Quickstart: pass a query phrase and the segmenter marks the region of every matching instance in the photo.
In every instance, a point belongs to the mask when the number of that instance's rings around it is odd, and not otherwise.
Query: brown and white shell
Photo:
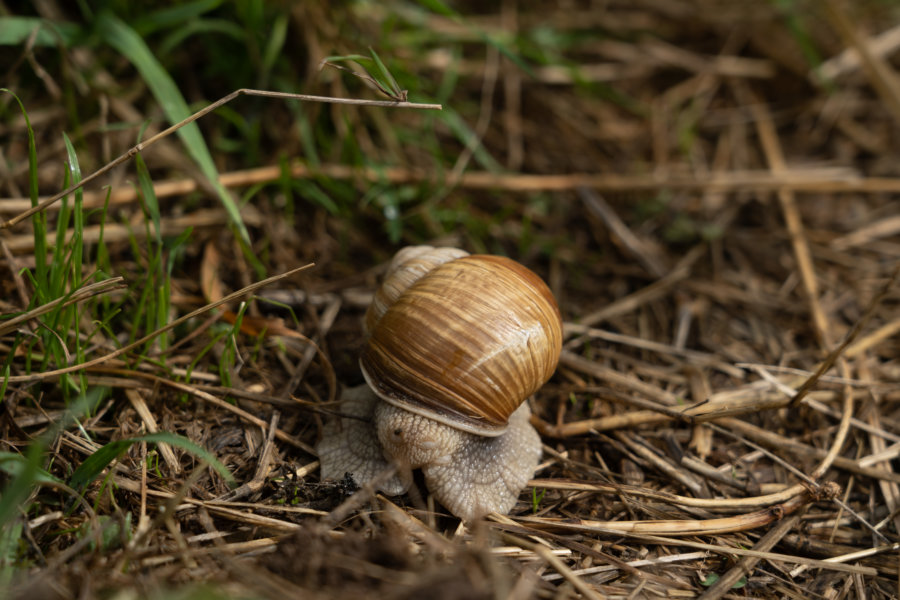
[[[360,360],[362,371],[370,387],[383,401],[477,435],[496,436],[504,432],[510,414],[553,375],[561,352],[562,326],[559,309],[549,288],[533,271],[505,257],[488,255],[446,256],[432,249],[412,250],[392,267],[393,274],[402,273],[400,282],[387,279],[366,320],[370,335]]]
[[[381,286],[376,292],[365,316],[365,330],[368,334],[374,329],[374,325],[407,288],[430,271],[439,265],[470,254],[464,250],[450,247],[434,247],[425,245],[404,247],[395,254],[388,268]]]

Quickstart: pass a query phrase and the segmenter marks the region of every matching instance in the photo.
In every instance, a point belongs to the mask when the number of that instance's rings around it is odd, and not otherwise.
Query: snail
[[[377,488],[388,495],[404,494],[412,484],[412,469],[422,469],[427,490],[452,514],[469,521],[493,511],[505,513],[512,509],[539,462],[541,451],[540,437],[529,422],[530,411],[526,400],[553,375],[561,352],[562,328],[560,313],[549,287],[534,273],[508,257],[469,254],[459,249],[412,246],[398,252],[366,315],[367,340],[359,362],[366,384],[343,392],[339,418],[326,423],[318,449],[322,478],[340,479],[349,473],[359,485],[374,480]],[[385,481],[383,475],[391,464],[396,466],[396,473]]]

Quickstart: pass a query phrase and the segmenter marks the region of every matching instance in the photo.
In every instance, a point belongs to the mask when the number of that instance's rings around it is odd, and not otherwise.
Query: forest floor
[[[316,3],[190,2],[157,10],[113,1],[99,9],[43,0],[21,13],[0,7],[0,175],[0,588],[10,598],[569,598],[899,598],[900,586],[900,8],[889,2],[680,0],[530,3],[505,0],[490,8],[429,2],[350,3],[337,9]],[[315,445],[342,389],[361,383],[362,317],[393,253],[410,244],[448,245],[512,257],[544,277],[559,302],[566,330],[556,375],[529,401],[545,448],[540,466],[511,512],[464,525],[435,502],[420,484],[408,496],[388,497],[351,481],[320,481]],[[440,111],[243,96],[131,153],[128,149],[239,88],[386,100],[363,79],[321,61],[394,85],[375,61],[335,59],[369,52],[371,46],[412,102],[443,105]],[[60,199],[49,199],[100,169],[102,174]]]

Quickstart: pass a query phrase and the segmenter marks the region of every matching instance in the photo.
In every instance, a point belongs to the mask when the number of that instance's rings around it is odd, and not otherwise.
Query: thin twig
[[[699,174],[673,173],[658,175],[607,173],[571,173],[563,174],[499,173],[480,171],[464,172],[457,183],[459,187],[469,189],[500,189],[510,192],[531,193],[541,191],[573,191],[583,187],[610,192],[670,190],[677,191],[701,190],[709,193],[760,192],[788,189],[798,192],[836,194],[853,192],[863,194],[900,193],[900,178],[880,177],[864,177],[854,171],[821,168],[813,169],[791,168],[776,176],[767,170],[712,171]],[[294,178],[324,177],[375,182],[404,183],[441,182],[440,172],[402,167],[378,168],[336,164],[313,166],[295,160],[287,169]],[[222,173],[219,182],[226,187],[242,187],[277,180],[286,174],[283,166],[275,165]],[[193,179],[176,179],[154,183],[154,194],[159,198],[188,194],[200,188]],[[30,200],[26,198],[1,198],[0,213],[20,212],[30,208]],[[111,190],[110,205],[135,201],[139,193],[132,187],[122,187]],[[102,206],[107,195],[85,192],[85,208]],[[46,208],[52,205],[52,196],[39,200]],[[0,227],[9,226],[7,220]]]
[[[883,287],[874,295],[862,317],[858,320],[842,342],[829,353],[816,370],[798,390],[791,401],[791,405],[797,405],[814,386],[822,375],[831,367],[842,353],[858,336],[871,319],[877,309],[900,278],[900,262],[893,271],[893,272]]]
[[[530,550],[534,552],[554,568],[557,572],[577,589],[584,597],[598,600],[606,597],[586,583],[583,579],[579,577],[545,546],[524,539],[518,536],[507,533],[501,533],[502,537],[509,543]]]
[[[115,159],[61,192],[54,195],[22,213],[4,222],[0,222],[0,229],[9,228],[39,212],[119,165],[127,161],[162,139],[170,135],[182,127],[199,119],[241,95],[340,104],[382,107],[442,110],[442,105],[391,101],[340,98],[249,89],[238,89],[146,140],[137,144]]]
[[[0,323],[0,336],[12,331],[23,323],[36,318],[53,310],[58,306],[66,307],[98,295],[104,294],[127,287],[123,277],[115,277],[82,286],[66,295],[48,302],[8,320]]]
[[[696,600],[718,600],[728,593],[741,578],[750,574],[761,559],[757,556],[744,556],[730,569],[702,594]],[[752,549],[759,552],[768,552],[796,525],[806,508],[805,506],[801,511],[780,522],[760,539]]]

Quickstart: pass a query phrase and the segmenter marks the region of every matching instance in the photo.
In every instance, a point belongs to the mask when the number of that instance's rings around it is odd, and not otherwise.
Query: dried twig
[[[119,165],[129,160],[162,139],[170,135],[182,127],[197,120],[238,97],[244,95],[283,99],[292,99],[306,101],[379,107],[390,107],[441,110],[441,105],[403,102],[328,97],[248,89],[238,89],[198,111],[191,116],[134,146],[120,156],[66,189],[40,202],[35,206],[8,220],[0,223],[0,229],[9,228],[50,206],[62,198],[69,195]]]

